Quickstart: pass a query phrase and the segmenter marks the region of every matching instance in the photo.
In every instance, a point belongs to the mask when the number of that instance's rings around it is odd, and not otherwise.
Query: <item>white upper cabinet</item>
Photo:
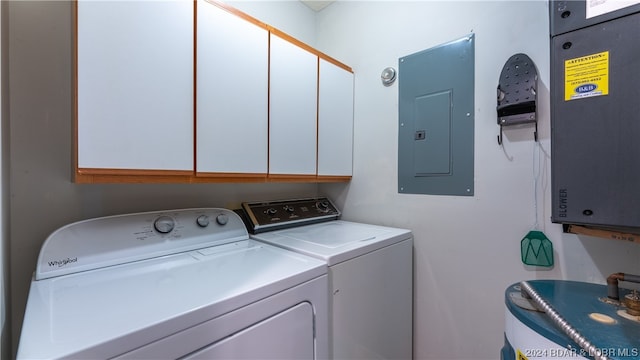
[[[354,80],[353,73],[323,59],[320,59],[319,68],[318,125],[318,175],[341,176],[352,176],[353,132]]]
[[[75,182],[195,182],[276,180],[299,181],[345,181],[352,175],[353,133],[353,74],[348,67],[268,25],[221,2],[213,0],[179,1],[105,1],[77,0],[77,7],[76,147]]]
[[[196,135],[196,170],[200,173],[267,173],[268,135],[268,78],[269,34],[267,30],[206,1],[198,0],[197,10]]]
[[[318,56],[272,33],[270,45],[270,98],[269,157],[269,174],[306,175],[316,175],[317,101],[317,68]]]
[[[193,134],[193,58],[194,4],[188,1],[78,1],[77,6],[77,114],[78,168],[164,170],[193,170],[194,139]]]

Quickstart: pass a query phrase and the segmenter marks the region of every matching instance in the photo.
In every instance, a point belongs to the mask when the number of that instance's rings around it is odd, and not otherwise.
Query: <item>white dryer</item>
[[[42,247],[31,286],[17,354],[18,359],[48,358],[189,359],[326,359],[329,355],[328,333],[327,270],[325,262],[250,239],[245,226],[237,214],[226,209],[202,208],[131,214],[92,219],[70,224],[52,233]]]
[[[323,260],[329,267],[329,281],[330,337],[332,357],[336,359],[412,359],[413,282],[412,255],[413,236],[410,230],[365,224],[338,220],[340,212],[326,197],[267,202],[243,203],[245,218],[254,239]]]

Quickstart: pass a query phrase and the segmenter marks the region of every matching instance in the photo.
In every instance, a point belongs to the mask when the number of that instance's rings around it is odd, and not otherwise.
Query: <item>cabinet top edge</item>
[[[266,30],[271,34],[275,35],[308,51],[321,58],[349,72],[354,73],[353,69],[349,66],[311,46],[301,41],[279,29],[273,26],[263,22],[240,10],[219,0],[202,0],[208,3],[218,7],[247,21]]]

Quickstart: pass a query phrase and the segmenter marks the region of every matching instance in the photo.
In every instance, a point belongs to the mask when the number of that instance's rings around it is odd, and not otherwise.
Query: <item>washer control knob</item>
[[[319,201],[316,203],[316,207],[321,211],[326,212],[329,210],[329,205],[328,201],[324,200],[325,201]]]
[[[174,229],[175,225],[175,220],[169,216],[164,215],[159,217],[154,221],[154,229],[160,233],[165,234],[169,233]]]
[[[228,215],[224,214],[220,214],[216,217],[216,221],[218,224],[223,226],[227,224],[229,219]]]
[[[210,222],[210,220],[208,216],[206,215],[201,215],[197,217],[196,222],[198,226],[203,227],[203,228],[208,226]]]
[[[268,216],[272,216],[276,214],[277,212],[278,211],[274,208],[267,208],[269,209],[265,210],[265,214],[270,215]]]
[[[289,213],[293,213],[295,210],[295,208],[294,207],[289,205],[285,205],[283,209]]]

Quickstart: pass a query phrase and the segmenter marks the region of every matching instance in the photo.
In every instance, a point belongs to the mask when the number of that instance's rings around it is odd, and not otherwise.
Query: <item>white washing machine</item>
[[[268,202],[243,203],[243,209],[254,239],[323,260],[329,267],[330,340],[332,356],[336,359],[412,359],[412,298],[413,294],[412,259],[413,234],[408,230],[338,220],[340,213],[327,197]]]
[[[141,213],[92,219],[67,225],[52,233],[42,247],[31,286],[17,354],[18,359],[48,358],[189,359],[325,359],[329,357],[328,330],[327,267],[325,262],[250,239],[244,224],[237,214],[226,209],[204,208]]]

